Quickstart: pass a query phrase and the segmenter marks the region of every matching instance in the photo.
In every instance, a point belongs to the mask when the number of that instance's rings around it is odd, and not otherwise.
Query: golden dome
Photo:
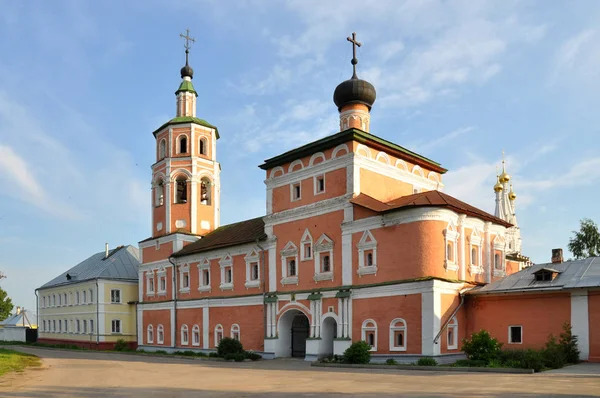
[[[495,192],[499,192],[503,190],[503,187],[501,183],[499,182],[497,182],[494,186],[494,190]]]
[[[505,168],[505,162],[503,158],[502,163],[502,170],[503,170],[499,177],[499,181],[504,184],[505,183],[509,181],[510,181],[511,177],[506,171]],[[504,157],[504,154],[503,155]]]
[[[508,196],[511,201],[514,201],[516,198],[517,197],[515,192],[513,190],[512,185],[511,183],[510,191]]]

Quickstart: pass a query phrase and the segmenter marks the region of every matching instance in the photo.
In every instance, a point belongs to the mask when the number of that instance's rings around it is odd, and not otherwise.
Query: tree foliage
[[[0,321],[6,319],[11,313],[13,308],[13,304],[11,299],[8,296],[7,292],[0,287]]]
[[[580,221],[580,227],[579,231],[573,231],[574,235],[570,240],[568,244],[568,248],[574,255],[578,259],[597,256],[600,255],[600,232],[595,222],[587,218]]]

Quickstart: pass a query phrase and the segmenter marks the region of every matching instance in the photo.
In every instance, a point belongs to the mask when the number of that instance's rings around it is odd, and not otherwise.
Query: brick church
[[[155,130],[156,161],[152,166],[152,235],[139,243],[141,266],[139,270],[138,346],[147,350],[213,350],[224,336],[239,339],[246,349],[255,350],[266,358],[299,357],[309,360],[343,352],[353,341],[364,340],[370,344],[375,362],[393,358],[400,362],[413,362],[420,356],[431,356],[448,363],[461,356],[460,339],[482,327],[498,332],[496,337],[507,344],[539,345],[541,334],[558,333],[564,318],[573,319],[573,300],[569,292],[559,292],[561,305],[570,309],[532,334],[528,322],[533,313],[506,310],[522,306],[524,292],[507,293],[501,283],[513,275],[534,275],[527,258],[521,254],[521,238],[515,212],[515,194],[504,166],[495,185],[496,209],[494,216],[444,193],[443,175],[447,170],[438,163],[370,132],[370,111],[377,97],[374,85],[357,77],[355,54],[352,59],[353,75],[335,88],[332,99],[339,114],[339,132],[268,159],[258,167],[265,171],[266,215],[224,226],[220,225],[220,165],[217,152],[218,128],[196,116],[197,93],[192,83],[193,71],[188,62],[189,48],[186,43],[186,64],[181,70],[181,83],[176,92],[176,116]],[[590,303],[600,308],[600,292],[590,292]],[[526,311],[544,311],[534,305]],[[360,45],[353,34],[352,46]],[[588,311],[587,292],[584,310]]]

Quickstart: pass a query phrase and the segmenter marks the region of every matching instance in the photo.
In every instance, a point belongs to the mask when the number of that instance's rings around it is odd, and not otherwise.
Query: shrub
[[[351,344],[351,346],[346,349],[343,355],[344,362],[352,364],[366,364],[370,362],[371,355],[370,351],[372,347],[364,341],[358,341]]]
[[[482,367],[486,366],[486,362],[481,360],[461,359],[462,360],[457,360],[454,364],[454,366],[461,367]]]
[[[216,352],[210,352],[208,355],[208,357],[214,358],[215,357],[219,357],[218,353]]]
[[[128,345],[126,341],[123,339],[118,339],[113,349],[116,351],[124,351],[128,349]]]
[[[168,354],[167,351],[163,350],[158,350],[153,352],[156,354],[160,354],[164,355]]]
[[[561,368],[565,365],[566,361],[566,356],[561,345],[557,341],[555,336],[550,335],[548,340],[541,354],[544,362],[544,366],[548,368],[555,369]]]
[[[469,359],[486,361],[486,364],[492,360],[498,358],[501,352],[502,343],[501,343],[496,339],[491,337],[491,335],[486,330],[482,330],[473,334],[472,334],[470,339],[463,339],[462,343],[463,343],[462,349]]]
[[[386,360],[385,364],[388,365],[395,365],[399,364],[392,358],[390,358]]]
[[[250,360],[254,361],[262,359],[261,355],[258,354],[252,351],[246,351],[245,353],[245,357]]]
[[[437,361],[433,358],[429,357],[422,357],[421,359],[420,357],[416,364],[418,366],[436,366],[438,365]]]
[[[567,321],[563,325],[563,332],[559,336],[559,343],[562,349],[567,363],[578,363],[579,361],[580,350],[578,348],[578,337],[572,334],[572,329],[571,325]]]
[[[217,348],[217,352],[218,356],[225,358],[226,355],[231,354],[244,354],[244,350],[241,342],[232,338],[226,337],[222,339]]]
[[[223,358],[226,360],[233,360],[237,362],[239,362],[244,361],[244,360],[246,357],[245,353],[241,352],[243,353],[231,353],[225,354]]]

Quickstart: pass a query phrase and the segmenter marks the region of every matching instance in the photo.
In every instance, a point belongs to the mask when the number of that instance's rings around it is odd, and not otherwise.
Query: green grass
[[[1,376],[9,372],[22,372],[26,367],[35,366],[40,366],[41,362],[39,358],[33,355],[2,348],[0,348],[0,376]]]

